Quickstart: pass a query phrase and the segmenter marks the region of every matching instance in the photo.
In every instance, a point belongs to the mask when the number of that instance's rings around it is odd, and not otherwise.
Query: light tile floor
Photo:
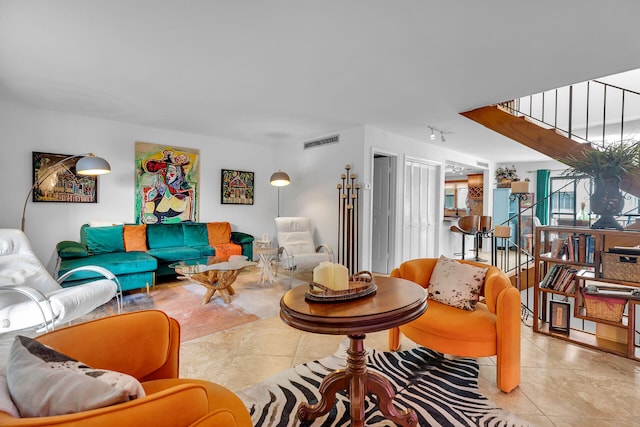
[[[640,415],[640,363],[617,356],[575,345],[555,338],[532,333],[532,327],[522,324],[522,379],[520,387],[508,394],[499,391],[495,385],[495,358],[478,359],[481,366],[479,385],[481,392],[500,407],[537,426],[637,426]],[[221,384],[235,391],[251,386],[291,366],[330,355],[338,348],[342,336],[320,335],[299,331],[284,324],[278,316],[272,316],[230,329],[183,343],[181,353],[181,376],[204,378]],[[367,335],[366,346],[383,351],[387,350],[387,333],[381,332]],[[405,338],[401,344],[405,349],[416,345]]]
[[[495,363],[493,358],[478,359],[481,366],[479,382],[480,392],[500,407],[538,426],[637,426],[640,415],[640,364],[621,357],[591,350],[549,337],[533,333],[530,327],[522,327],[522,381],[520,387],[508,394],[499,391],[495,385]],[[181,376],[203,378],[223,385],[235,391],[248,387],[292,366],[333,354],[343,337],[302,332],[285,325],[278,317],[271,317],[183,343],[181,353]],[[384,331],[367,335],[366,346],[382,351],[386,350],[387,336]],[[403,349],[415,345],[404,338]]]
[[[479,384],[481,392],[500,407],[537,426],[615,426],[628,427],[640,425],[640,363],[606,353],[589,349],[554,338],[532,333],[531,326],[522,325],[522,378],[520,387],[506,395],[495,387],[495,358],[478,359],[481,366]],[[184,342],[181,346],[181,376],[210,380],[237,391],[258,383],[279,372],[298,364],[330,355],[336,351],[343,337],[306,333],[287,326],[278,316],[277,297],[272,295],[284,292],[291,283],[281,277],[276,284],[260,288],[255,285],[254,271],[238,278],[238,282],[246,282],[247,289],[238,285],[236,305],[257,315],[257,320]],[[382,351],[387,351],[387,333],[379,332],[367,335],[366,346]],[[0,366],[2,366],[12,334],[0,336]],[[401,345],[405,349],[416,345],[404,338]],[[265,298],[243,298],[249,295],[249,289]],[[301,283],[294,280],[293,285]]]

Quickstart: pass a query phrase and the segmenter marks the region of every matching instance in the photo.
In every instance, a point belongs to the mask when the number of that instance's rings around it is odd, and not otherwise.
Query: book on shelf
[[[566,242],[567,242],[566,247],[566,257],[568,261],[574,261],[577,259],[575,250],[577,249],[575,238],[577,236],[569,235]]]
[[[577,254],[578,252],[577,261],[581,263],[586,263],[587,261],[587,235],[581,233],[581,234],[578,235],[578,247]]]
[[[554,264],[551,268],[548,269],[545,275],[539,285],[542,289],[547,287],[547,283],[549,283],[550,277],[552,277],[556,270],[558,266],[558,264]]]
[[[586,252],[586,263],[591,264],[595,263],[595,237],[590,235],[589,234],[586,238],[585,250]]]
[[[565,238],[557,238],[552,241],[550,254],[548,255],[552,258],[561,259],[569,262],[586,263],[593,263],[595,256],[595,237],[584,233],[571,233]],[[638,248],[638,255],[640,255],[640,248]]]
[[[566,243],[566,240],[562,238],[557,238],[552,241],[550,256],[553,258],[562,259],[564,255]]]
[[[575,290],[575,279],[577,272],[575,268],[565,265],[555,264],[548,270],[546,275],[540,283],[539,287],[565,293],[573,293]]]
[[[561,292],[568,293],[574,293],[575,289],[575,278],[578,271],[574,268],[570,267],[566,269],[564,277],[561,282],[557,286],[557,290]]]

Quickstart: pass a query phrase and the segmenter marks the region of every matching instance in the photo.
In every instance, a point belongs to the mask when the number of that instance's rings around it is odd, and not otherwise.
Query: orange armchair
[[[467,311],[430,300],[426,312],[416,320],[389,331],[389,348],[396,351],[399,347],[401,333],[415,342],[430,349],[446,354],[465,357],[484,357],[497,355],[497,385],[500,390],[508,393],[520,384],[520,294],[511,284],[505,273],[495,267],[468,261],[460,262],[488,268],[481,294],[481,299],[475,311]],[[391,277],[398,277],[413,281],[423,287],[428,289],[429,279],[438,259],[425,258],[412,260],[405,262],[391,272]]]
[[[58,351],[94,367],[126,373],[138,379],[145,389],[146,397],[107,407],[72,414],[37,418],[14,418],[0,411],[0,425],[5,426],[223,426],[252,426],[249,412],[241,400],[228,389],[207,381],[178,378],[179,362],[180,327],[177,321],[160,311],[148,310],[112,316],[64,328],[42,335],[36,339]]]

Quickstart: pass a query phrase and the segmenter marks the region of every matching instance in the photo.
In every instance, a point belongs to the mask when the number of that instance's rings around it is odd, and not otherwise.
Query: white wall
[[[277,215],[277,188],[269,185],[269,176],[279,168],[290,175],[292,183],[280,189],[280,216],[310,216],[316,229],[316,242],[329,244],[337,251],[338,213],[338,192],[336,187],[347,163],[362,186],[359,217],[362,232],[360,236],[360,268],[370,269],[371,192],[363,187],[372,181],[374,152],[398,156],[397,188],[398,200],[397,247],[401,247],[402,200],[405,158],[421,159],[441,166],[448,160],[474,165],[479,161],[488,163],[490,167],[485,173],[485,188],[491,188],[495,164],[489,160],[471,157],[429,142],[414,140],[368,126],[359,126],[339,131],[341,142],[304,150],[302,141],[296,146],[268,146],[98,119],[0,102],[0,140],[4,156],[4,175],[7,182],[0,224],[0,228],[19,228],[24,199],[32,183],[31,151],[73,154],[92,152],[109,160],[113,173],[99,177],[98,204],[27,203],[26,231],[38,256],[47,264],[53,259],[55,244],[61,240],[79,240],[79,226],[92,219],[132,222],[134,207],[134,143],[140,141],[200,149],[200,221],[230,221],[233,229],[259,236],[266,232],[275,237],[274,219]],[[253,206],[220,204],[220,172],[222,168],[255,171],[255,200]],[[437,251],[449,256],[457,249],[458,239],[449,232],[449,224],[442,221],[444,169],[441,168],[438,191]],[[492,191],[485,191],[485,214],[490,212]]]
[[[134,143],[138,141],[201,149],[199,219],[203,221],[230,221],[233,230],[243,231],[257,236],[273,227],[273,219],[276,215],[275,193],[268,181],[276,163],[276,152],[272,147],[178,132],[31,108],[0,102],[0,145],[3,150],[3,175],[5,180],[0,228],[19,228],[23,205],[27,192],[32,184],[32,151],[37,151],[67,154],[80,154],[91,152],[109,161],[113,172],[99,177],[98,204],[58,203],[28,203],[25,230],[39,258],[45,263],[50,263],[57,243],[61,240],[78,240],[80,225],[93,219],[132,222],[134,218]],[[220,174],[222,168],[255,171],[255,205],[220,205]]]
[[[364,172],[363,182],[373,182],[373,156],[375,152],[379,152],[397,156],[398,160],[396,193],[398,194],[396,208],[397,212],[396,225],[396,258],[392,264],[397,265],[401,262],[400,256],[403,209],[404,178],[404,167],[405,159],[410,158],[418,159],[442,166],[448,160],[475,166],[477,161],[488,162],[492,168],[494,163],[488,160],[470,156],[448,149],[439,144],[407,138],[369,126],[365,126],[365,139],[363,155]],[[439,183],[437,187],[438,197],[436,232],[436,253],[451,256],[458,248],[459,235],[453,236],[449,229],[451,223],[443,222],[444,212],[444,167],[440,167]],[[362,264],[365,268],[369,268],[371,259],[370,246],[371,212],[372,204],[371,191],[365,191],[364,195],[362,246],[364,250],[362,257]],[[491,192],[485,191],[484,210],[487,214],[491,201],[490,197]],[[491,182],[486,179],[490,176],[491,170],[486,170],[485,175],[485,186]]]
[[[337,132],[340,136],[340,142],[304,150],[302,140],[298,146],[286,148],[276,161],[274,171],[280,169],[287,172],[291,178],[291,185],[281,188],[280,216],[306,216],[311,218],[316,230],[316,243],[325,243],[331,245],[337,252],[338,214],[338,192],[336,187],[347,163],[351,165],[351,173],[357,174],[357,182],[361,184],[360,216],[361,232],[359,237],[360,257],[360,268],[369,270],[371,263],[370,241],[372,192],[364,188],[366,183],[373,183],[373,153],[378,152],[398,156],[397,184],[398,206],[396,246],[401,247],[401,231],[404,172],[404,162],[407,157],[424,160],[440,165],[449,160],[475,165],[477,160],[494,164],[489,161],[465,155],[434,144],[407,138],[369,126],[359,126]],[[436,226],[437,246],[441,253],[452,255],[457,246],[451,240],[448,223],[443,223],[443,194],[444,172],[442,168],[440,175],[438,189],[438,218]],[[485,212],[489,210],[490,200],[485,199]],[[274,204],[277,196],[276,189],[272,189]],[[393,261],[395,265],[399,264],[399,258]],[[275,227],[270,232],[275,236]],[[491,177],[489,169],[486,174]],[[319,135],[320,138],[328,135]]]
[[[340,135],[339,143],[325,145],[303,150],[303,140],[299,144],[284,148],[276,162],[277,167],[287,172],[291,179],[291,184],[281,189],[281,201],[280,216],[303,216],[311,218],[316,233],[315,237],[316,243],[330,244],[337,256],[338,212],[338,195],[337,184],[341,182],[340,177],[345,172],[345,165],[349,164],[351,168],[350,172],[356,174],[356,181],[361,182],[363,173],[362,156],[364,133],[363,127],[357,127],[335,132]],[[329,135],[318,135],[319,138]],[[273,196],[275,201],[276,194],[274,191]]]

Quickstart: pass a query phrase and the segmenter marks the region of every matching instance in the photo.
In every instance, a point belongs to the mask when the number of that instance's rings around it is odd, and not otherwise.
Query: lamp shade
[[[109,163],[104,159],[96,156],[92,154],[90,154],[79,159],[76,164],[76,173],[80,175],[99,175],[109,173],[111,171]]]
[[[528,193],[529,191],[529,181],[513,181],[511,184],[511,189],[512,193],[521,194]]]
[[[21,226],[21,230],[24,232],[25,228],[26,210],[30,195],[33,194],[34,190],[38,187],[50,176],[56,171],[59,166],[64,165],[64,162],[72,159],[79,158],[75,165],[76,169],[75,173],[79,175],[98,175],[110,173],[111,171],[109,163],[104,159],[96,156],[92,153],[85,154],[68,156],[57,162],[47,169],[43,176],[39,176],[37,180],[30,188],[25,199],[22,213]]]
[[[289,185],[290,183],[290,178],[288,174],[279,170],[279,171],[273,173],[270,179],[270,184],[277,187]]]
[[[511,237],[511,228],[508,226],[499,225],[494,228],[494,236],[500,238],[507,238]]]

